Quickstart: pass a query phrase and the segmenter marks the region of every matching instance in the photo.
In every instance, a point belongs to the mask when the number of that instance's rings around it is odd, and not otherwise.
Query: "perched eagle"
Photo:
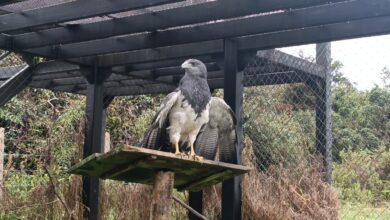
[[[159,110],[153,121],[152,125],[148,130],[142,143],[143,148],[144,147],[155,149],[160,149],[167,145],[167,140],[173,146],[175,147],[175,155],[181,155],[179,148],[180,144],[188,143],[190,147],[190,158],[196,158],[194,147],[194,143],[199,132],[203,125],[209,121],[209,109],[211,96],[209,87],[207,81],[207,71],[206,67],[201,61],[194,59],[188,59],[180,66],[185,70],[185,74],[180,81],[178,88],[167,96],[161,105]]]
[[[236,136],[235,127],[236,121],[233,112],[223,99],[211,97],[210,90],[207,81],[207,71],[206,67],[201,61],[194,59],[189,59],[180,66],[185,70],[185,74],[180,81],[178,88],[166,96],[150,127],[147,131],[141,145],[143,147],[159,150],[170,151],[174,147],[176,155],[184,155],[180,152],[180,148],[185,149],[190,148],[189,158],[200,159],[197,155],[210,159],[214,159],[219,145],[219,156],[221,161],[228,162],[234,162],[236,145]]]

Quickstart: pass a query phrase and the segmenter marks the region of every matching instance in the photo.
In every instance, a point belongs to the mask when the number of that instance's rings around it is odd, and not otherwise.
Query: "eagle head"
[[[207,78],[207,71],[206,67],[204,63],[196,59],[187,59],[181,66],[181,68],[183,68],[187,74],[188,74],[204,78]]]

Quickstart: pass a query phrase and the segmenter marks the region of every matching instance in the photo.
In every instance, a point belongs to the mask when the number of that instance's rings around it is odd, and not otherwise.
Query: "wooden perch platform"
[[[95,176],[105,179],[109,179],[153,185],[156,173],[160,171],[171,171],[175,173],[175,178],[174,187],[180,190],[198,191],[207,186],[213,185],[230,178],[247,172],[251,169],[244,166],[219,162],[208,160],[196,161],[185,158],[180,158],[171,153],[135,147],[126,146],[124,147],[115,149],[105,154],[94,154],[86,158],[71,168],[69,173],[87,176]]]

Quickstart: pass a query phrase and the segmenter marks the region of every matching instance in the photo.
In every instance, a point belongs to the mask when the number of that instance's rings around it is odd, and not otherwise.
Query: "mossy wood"
[[[127,147],[118,148],[104,154],[94,154],[86,158],[71,168],[69,173],[87,176],[96,176],[105,179],[109,179],[153,185],[155,176],[158,171],[171,171],[175,172],[175,182],[174,186],[179,190],[184,190],[197,191],[207,186],[213,185],[237,175],[243,174],[251,170],[244,166],[225,163],[208,160],[201,161],[196,161],[185,158],[180,158],[171,153],[164,152],[142,148],[126,146]]]

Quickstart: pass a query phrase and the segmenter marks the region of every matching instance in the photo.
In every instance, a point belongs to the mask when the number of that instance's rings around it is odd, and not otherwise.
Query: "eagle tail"
[[[194,144],[196,154],[205,158],[206,159],[210,160],[214,160],[216,155],[218,140],[218,129],[216,128],[211,128],[207,123],[201,130]]]
[[[231,131],[230,135],[221,135],[218,142],[219,142],[219,160],[222,162],[233,163],[237,163],[237,141],[235,131]]]
[[[141,143],[141,147],[158,150],[160,146],[158,146],[160,142],[161,136],[161,130],[158,126],[154,126],[154,125],[149,128],[144,137],[144,138]]]

